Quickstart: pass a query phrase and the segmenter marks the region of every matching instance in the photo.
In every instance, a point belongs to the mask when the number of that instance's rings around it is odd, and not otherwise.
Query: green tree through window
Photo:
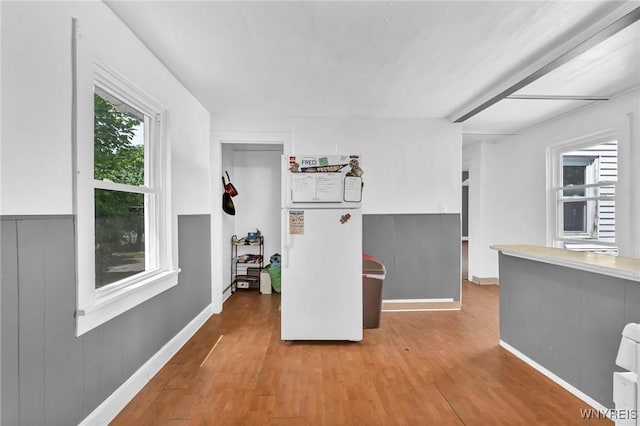
[[[96,289],[145,270],[145,193],[103,189],[95,188],[94,192],[95,212],[95,261]],[[145,175],[144,115],[106,95],[107,100],[97,92],[94,96],[94,179],[139,187],[145,185]]]

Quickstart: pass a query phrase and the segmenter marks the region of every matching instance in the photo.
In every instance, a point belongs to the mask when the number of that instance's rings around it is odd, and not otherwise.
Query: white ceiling
[[[602,24],[603,18],[637,6],[637,2],[588,1],[427,1],[373,2],[351,1],[326,2],[114,1],[108,0],[108,5],[203,104],[212,114],[253,114],[315,116],[442,117],[454,120],[458,111],[467,112],[477,106],[478,99],[497,90],[566,44]],[[636,23],[520,90],[514,95],[609,96],[640,86],[640,25]],[[583,107],[586,101],[506,99],[462,123],[468,139],[487,138],[486,134],[515,132],[575,108]]]
[[[477,132],[477,135],[468,135],[467,140],[481,139],[482,132],[493,132],[497,134],[510,134],[592,104],[594,100],[572,100],[571,97],[591,97],[605,100],[634,88],[640,87],[640,22],[636,22],[611,37],[530,84],[515,92],[512,96],[524,96],[558,97],[558,99],[504,99],[464,122],[464,130],[468,133]]]

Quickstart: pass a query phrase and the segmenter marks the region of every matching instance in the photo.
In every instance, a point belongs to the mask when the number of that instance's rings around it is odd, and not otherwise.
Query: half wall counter
[[[493,245],[492,249],[499,251],[500,302],[500,345],[544,374],[595,408],[603,410],[614,407],[612,396],[613,388],[612,381],[613,371],[622,371],[615,363],[622,331],[626,323],[640,322],[640,259],[625,258],[603,254],[571,251],[562,249],[527,245]]]

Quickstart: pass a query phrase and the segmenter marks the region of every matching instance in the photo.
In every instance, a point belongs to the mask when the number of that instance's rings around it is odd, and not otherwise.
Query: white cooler
[[[640,393],[638,389],[638,374],[640,371],[640,324],[629,323],[623,328],[622,337],[616,360],[616,365],[631,371],[625,372],[615,372],[613,376],[613,400],[615,404],[615,417],[611,417],[615,422],[616,426],[640,426],[640,413],[638,412],[640,405]]]
[[[272,292],[272,287],[270,275],[264,270],[263,269],[260,273],[260,293],[263,294],[271,294]]]

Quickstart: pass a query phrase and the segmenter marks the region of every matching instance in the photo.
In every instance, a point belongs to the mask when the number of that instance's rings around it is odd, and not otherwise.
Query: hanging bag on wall
[[[238,193],[238,192],[232,183],[231,183],[229,175],[227,171],[225,171],[225,173],[227,177],[227,183],[225,183],[224,178],[223,176],[223,182],[225,189],[225,190],[231,197],[235,197]]]
[[[223,175],[222,177],[222,181],[224,189],[222,199],[222,208],[224,212],[230,215],[235,215],[235,209],[233,201],[230,194],[229,194],[227,190],[225,180]]]

